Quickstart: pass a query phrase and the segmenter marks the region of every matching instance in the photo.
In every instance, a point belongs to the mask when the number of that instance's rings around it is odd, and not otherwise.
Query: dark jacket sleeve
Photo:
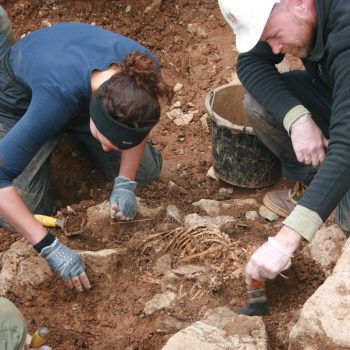
[[[338,23],[329,34],[327,42],[328,53],[327,67],[329,71],[329,77],[333,87],[333,91],[332,95],[333,99],[329,133],[329,144],[325,160],[312,182],[308,190],[298,203],[317,212],[324,221],[327,218],[350,188],[350,45],[349,41],[350,33],[350,23],[349,16],[341,16],[340,12],[336,17],[334,23]]]
[[[299,100],[293,96],[284,83],[275,65],[281,62],[285,56],[281,54],[277,55],[273,54],[269,46],[266,43],[260,42],[251,51],[238,55],[237,68],[237,73],[240,80],[245,88],[265,109],[277,121],[282,125],[285,115],[294,107],[301,104]]]
[[[44,143],[51,138],[61,133],[71,118],[71,113],[61,101],[57,97],[50,94],[46,89],[43,88],[33,94],[29,108],[23,116],[15,125],[4,137],[0,143],[0,155],[2,162],[0,166],[0,188],[11,186],[12,182],[25,168]]]

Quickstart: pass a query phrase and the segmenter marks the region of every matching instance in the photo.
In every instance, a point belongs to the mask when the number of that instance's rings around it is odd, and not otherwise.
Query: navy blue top
[[[32,97],[29,107],[22,117],[0,142],[0,155],[3,163],[0,167],[0,188],[10,186],[13,180],[21,173],[43,144],[49,139],[63,132],[66,126],[74,119],[80,119],[82,123],[89,123],[89,103],[91,95],[91,74],[93,70],[106,70],[113,62],[121,62],[128,53],[135,52],[140,52],[151,56],[159,69],[159,62],[151,52],[135,41],[104,29],[86,24],[78,23],[63,23],[31,33],[19,41],[10,50],[10,63],[14,73],[31,89]]]

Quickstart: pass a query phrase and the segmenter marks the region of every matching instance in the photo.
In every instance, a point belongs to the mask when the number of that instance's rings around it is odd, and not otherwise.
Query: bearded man
[[[240,53],[237,64],[237,73],[246,90],[244,101],[245,111],[258,137],[282,161],[283,173],[286,178],[297,182],[296,189],[268,192],[263,201],[269,209],[286,218],[280,231],[259,248],[252,256],[246,267],[247,282],[252,279],[258,280],[273,279],[284,269],[304,238],[310,242],[318,229],[336,208],[336,220],[346,234],[350,233],[350,39],[350,0],[219,0],[220,9],[236,35],[236,45]],[[285,54],[291,54],[301,59],[306,69],[281,74],[274,66],[283,60]]]

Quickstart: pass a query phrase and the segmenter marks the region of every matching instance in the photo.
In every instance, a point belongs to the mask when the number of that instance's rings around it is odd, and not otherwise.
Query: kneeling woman
[[[0,61],[0,212],[3,222],[11,225],[27,239],[48,263],[67,283],[70,288],[74,287],[79,291],[90,287],[81,257],[64,245],[36,221],[32,214],[52,214],[55,210],[54,199],[50,192],[50,158],[62,134],[67,133],[77,145],[108,178],[114,179],[114,187],[110,199],[112,217],[122,220],[134,219],[137,209],[134,192],[136,185],[145,186],[159,176],[162,164],[161,155],[147,139],[149,132],[160,119],[159,96],[171,97],[171,90],[163,80],[159,68],[159,63],[152,53],[133,40],[91,25],[76,23],[62,23],[30,34],[17,42],[3,54]],[[2,32],[1,38],[10,38],[8,32]]]

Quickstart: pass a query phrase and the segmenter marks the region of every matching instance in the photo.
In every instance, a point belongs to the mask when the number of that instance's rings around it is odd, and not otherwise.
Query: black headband
[[[128,149],[136,146],[141,143],[153,127],[154,125],[149,126],[140,128],[134,128],[123,123],[118,121],[110,115],[103,109],[102,100],[101,96],[92,96],[90,103],[90,115],[95,125],[99,132],[109,140],[112,144],[116,146],[120,149]]]

